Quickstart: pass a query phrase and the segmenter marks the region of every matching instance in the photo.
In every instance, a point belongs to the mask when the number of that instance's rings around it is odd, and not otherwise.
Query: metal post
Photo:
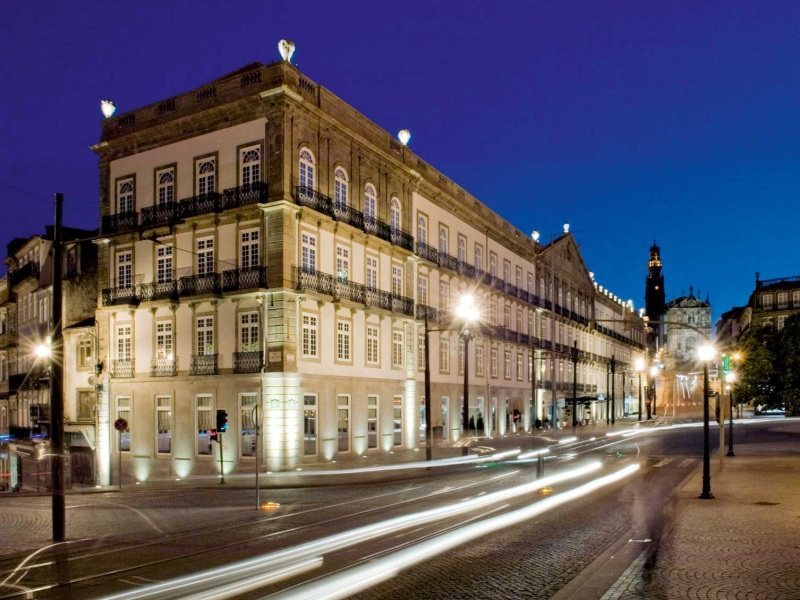
[[[224,445],[223,447],[223,436],[222,431],[218,430],[217,434],[218,436],[219,449],[220,461],[220,485],[225,483],[224,473],[223,452]]]
[[[260,497],[259,474],[260,467],[259,462],[260,447],[259,443],[260,423],[261,421],[260,416],[261,410],[258,404],[252,408],[252,416],[254,424],[256,440],[255,449],[255,476],[256,498],[256,509],[260,510]]]
[[[464,339],[464,384],[463,407],[463,416],[462,414],[464,436],[468,436],[469,426],[469,370],[468,349],[471,336],[470,331],[466,330],[463,335]]]
[[[577,417],[577,371],[578,356],[577,341],[575,339],[571,354],[571,360],[573,364],[573,385],[572,408],[572,426],[573,428],[577,427],[578,422]]]
[[[425,355],[424,382],[425,404],[426,428],[426,460],[432,460],[433,437],[432,431],[431,408],[431,393],[430,370],[430,353],[429,342],[428,319],[428,312],[427,307],[424,307],[425,311],[424,328],[424,351]]]
[[[641,422],[642,418],[643,407],[642,390],[641,371],[638,374],[638,421]]]
[[[118,485],[120,490],[122,490],[122,452],[121,448],[122,436],[123,432],[120,430],[118,433]]]
[[[607,365],[606,389],[606,399],[605,397],[606,405],[606,420],[607,426],[610,422],[610,390],[609,383],[610,367],[611,366]]]
[[[728,451],[726,456],[733,457],[735,456],[733,446],[733,429],[734,407],[733,389],[733,385],[731,384],[729,395],[730,406],[729,421]]]
[[[615,424],[615,376],[616,364],[615,355],[612,354],[611,363],[611,425]]]
[[[535,350],[532,345],[531,350],[531,401],[532,405],[531,410],[531,417],[532,421],[531,426],[532,431],[537,418],[537,408],[536,385],[536,370],[535,366],[536,356]]]
[[[51,457],[52,497],[52,535],[54,543],[65,541],[64,451],[63,433],[64,425],[63,400],[63,350],[62,327],[62,232],[63,194],[55,193],[55,214],[53,248],[52,317],[50,367],[50,393],[51,415],[50,447]]]
[[[707,361],[703,361],[703,375],[704,379],[703,396],[703,433],[704,437],[703,454],[703,465],[702,488],[700,499],[713,499],[714,497],[711,491],[710,458],[710,444],[709,413],[709,383],[708,366]]]
[[[652,389],[652,413],[657,419],[657,397],[656,378],[653,374],[651,383]]]

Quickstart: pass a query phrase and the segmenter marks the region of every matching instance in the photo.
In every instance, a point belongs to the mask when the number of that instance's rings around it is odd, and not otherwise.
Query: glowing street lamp
[[[638,374],[638,421],[642,420],[643,405],[642,404],[642,382],[641,377],[645,367],[645,362],[643,357],[639,357],[634,361],[634,366],[635,370]]]
[[[697,352],[698,358],[703,364],[703,426],[704,440],[703,471],[702,490],[699,499],[713,499],[714,497],[711,492],[710,461],[709,400],[709,385],[708,364],[714,357],[717,351],[708,342],[698,348]]]
[[[469,342],[473,337],[469,327],[474,324],[479,320],[480,314],[479,310],[475,303],[474,297],[470,294],[463,294],[455,311],[456,316],[464,323],[461,335],[464,342],[464,380],[463,409],[462,422],[464,435],[466,436],[469,429],[469,369],[468,350]]]
[[[35,347],[35,353],[38,358],[49,358],[51,355],[51,349],[49,344],[40,344]]]
[[[398,139],[403,146],[407,146],[410,140],[411,136],[411,132],[407,129],[401,129],[397,135]]]

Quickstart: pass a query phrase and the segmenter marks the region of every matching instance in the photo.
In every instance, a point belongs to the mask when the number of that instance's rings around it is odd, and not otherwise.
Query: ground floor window
[[[258,395],[254,393],[240,394],[240,413],[241,435],[241,444],[240,449],[242,457],[248,457],[255,456],[257,440],[256,431],[257,403]]]
[[[313,395],[304,395],[304,455],[308,456],[317,454],[317,398]]]
[[[129,452],[131,448],[131,434],[132,422],[131,401],[130,397],[117,397],[116,401],[117,407],[117,418],[122,419],[128,423],[119,433],[118,446],[118,451]]]
[[[377,448],[378,436],[378,413],[379,409],[378,405],[379,401],[378,396],[370,395],[367,399],[367,428],[368,448],[370,449]]]
[[[156,403],[157,443],[157,453],[162,454],[167,454],[171,453],[172,424],[172,398],[169,396],[156,396]]]
[[[197,450],[198,455],[212,455],[211,445],[210,430],[214,427],[213,420],[213,399],[211,395],[198,395],[196,398],[196,424],[197,434],[196,438]]]
[[[338,452],[349,452],[350,436],[350,398],[346,395],[339,395],[337,398],[337,418],[338,440]]]
[[[395,446],[399,446],[402,445],[403,416],[402,396],[395,396],[393,399],[393,441]]]

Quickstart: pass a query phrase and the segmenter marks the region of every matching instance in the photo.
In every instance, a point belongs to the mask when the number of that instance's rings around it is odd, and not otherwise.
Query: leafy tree
[[[779,352],[776,358],[776,373],[781,383],[778,395],[780,401],[785,407],[788,414],[794,415],[800,411],[800,314],[796,314],[787,319],[780,333],[778,343]]]

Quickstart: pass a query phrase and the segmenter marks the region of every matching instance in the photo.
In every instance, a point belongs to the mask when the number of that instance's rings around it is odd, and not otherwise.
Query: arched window
[[[364,207],[363,212],[365,221],[374,223],[377,217],[377,205],[376,192],[374,186],[370,184],[365,185],[364,200]]]
[[[446,227],[440,225],[439,232],[439,246],[438,251],[443,254],[448,254],[448,232]]]
[[[215,159],[212,158],[200,160],[197,167],[197,191],[198,195],[204,195],[215,191]]]
[[[174,171],[172,168],[165,170],[158,173],[158,190],[157,194],[158,200],[158,204],[162,204],[172,202],[174,201]]]
[[[133,182],[131,179],[127,179],[118,183],[117,195],[118,201],[118,213],[130,213],[134,211],[134,193]]]
[[[398,233],[401,229],[401,207],[399,199],[397,197],[393,197],[391,201],[391,207],[390,224],[392,233]]]
[[[334,194],[334,203],[336,208],[345,208],[348,204],[348,179],[346,171],[343,168],[339,167],[335,171]]]
[[[246,186],[254,183],[260,181],[260,147],[243,148],[240,152],[240,175],[241,185]]]
[[[427,218],[422,215],[418,215],[417,232],[417,243],[427,244]]]
[[[304,147],[300,149],[299,158],[299,185],[308,190],[313,190],[315,182],[315,166],[314,157],[310,150]]]

